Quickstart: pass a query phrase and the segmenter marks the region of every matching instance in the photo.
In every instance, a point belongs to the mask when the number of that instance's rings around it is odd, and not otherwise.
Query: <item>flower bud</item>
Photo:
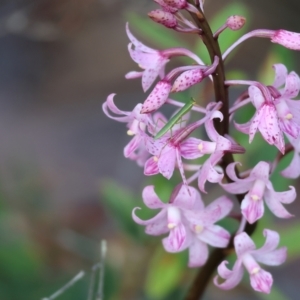
[[[300,50],[300,33],[297,33],[284,30],[280,29],[275,31],[273,36],[271,38],[271,42],[279,44],[287,48],[294,50]]]
[[[164,0],[164,2],[168,5],[172,7],[174,7],[178,9],[184,9],[187,5],[187,1],[185,0]]]
[[[201,82],[203,78],[203,70],[199,69],[195,69],[193,70],[189,70],[184,72],[179,76],[177,78],[174,83],[172,88],[172,92],[178,92],[183,91],[196,84]]]
[[[161,79],[156,85],[143,104],[140,114],[150,113],[157,110],[159,108],[165,103],[168,98],[169,94],[171,90],[171,86],[170,82],[162,80]]]
[[[171,13],[175,13],[179,10],[177,8],[173,7],[170,6],[165,3],[164,0],[155,0],[153,1],[160,5],[163,10]]]
[[[177,20],[175,16],[171,13],[166,11],[160,10],[159,9],[157,10],[151,11],[148,15],[152,20],[169,28],[173,28],[177,26]]]
[[[230,16],[226,21],[226,25],[229,26],[227,27],[234,31],[241,29],[244,25],[246,21],[246,19],[244,17],[236,15],[232,15],[234,16]]]

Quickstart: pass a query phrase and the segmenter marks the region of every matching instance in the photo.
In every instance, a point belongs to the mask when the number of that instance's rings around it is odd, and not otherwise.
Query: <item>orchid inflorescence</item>
[[[231,271],[226,267],[227,261],[220,262],[218,271],[221,281],[216,275],[214,282],[219,288],[227,290],[236,286],[242,279],[244,268],[249,272],[251,285],[254,290],[269,294],[273,282],[272,275],[260,267],[260,263],[272,266],[282,264],[286,258],[286,247],[276,249],[279,243],[279,234],[269,229],[262,231],[266,238],[265,244],[258,250],[250,237],[256,223],[264,214],[265,204],[277,218],[289,218],[293,216],[283,206],[294,201],[296,197],[295,188],[291,186],[285,192],[276,192],[269,178],[287,150],[294,151],[292,162],[281,174],[288,178],[297,178],[300,174],[300,101],[294,100],[300,90],[300,79],[294,71],[289,73],[283,64],[274,64],[275,78],[272,85],[265,85],[261,82],[241,80],[225,80],[224,62],[227,57],[239,44],[252,37],[266,38],[289,49],[300,50],[300,34],[281,30],[258,29],[245,34],[234,43],[221,55],[217,37],[226,29],[237,30],[243,27],[246,18],[236,15],[230,16],[215,33],[211,32],[203,11],[204,1],[168,0],[154,0],[161,8],[148,13],[152,20],[166,27],[181,33],[192,34],[201,39],[206,46],[211,58],[211,65],[206,65],[195,53],[183,48],[172,48],[164,50],[156,50],[148,47],[133,36],[127,23],[126,30],[130,42],[128,46],[129,54],[142,70],[129,72],[126,79],[141,78],[142,87],[145,92],[156,82],[152,90],[144,102],[136,105],[132,111],[121,111],[114,103],[114,94],[109,95],[103,106],[104,113],[110,118],[127,124],[128,135],[133,137],[124,149],[124,155],[144,168],[144,175],[149,176],[160,174],[169,180],[173,176],[175,169],[179,170],[182,180],[174,189],[168,203],[163,203],[156,194],[154,186],[145,186],[142,195],[145,205],[151,209],[160,209],[159,213],[151,219],[143,220],[137,216],[139,207],[133,209],[132,216],[135,222],[144,226],[147,235],[167,235],[162,241],[165,250],[173,253],[189,249],[189,267],[202,267],[209,258],[208,245],[219,248],[235,249],[237,260]],[[266,142],[278,148],[279,158],[273,162],[259,161],[252,169],[239,174],[238,169],[241,164],[233,160],[232,154],[247,152],[229,134],[228,123],[233,120],[234,128],[249,136],[250,144],[258,130]],[[208,103],[205,108],[198,105],[190,105],[190,111],[180,116],[180,122],[173,122],[168,127],[168,119],[158,110],[165,104],[173,105],[180,108],[185,104],[170,98],[170,94],[181,92],[205,80],[210,80],[214,88],[216,100]],[[205,185],[207,181],[218,185],[227,192],[237,196],[240,206],[240,226],[233,236],[226,230],[215,223],[231,213],[233,201],[225,195],[220,197],[206,206],[200,193],[206,193]],[[245,124],[239,124],[234,121],[234,113],[251,102],[256,110],[252,118]],[[248,87],[230,108],[228,102],[228,86],[244,85]],[[166,73],[165,68],[170,59],[177,56],[184,56],[191,60],[190,65],[177,67]],[[205,155],[207,158],[202,165],[186,163],[182,160],[194,160]],[[204,127],[208,140],[204,140],[191,136]],[[189,122],[191,112],[201,114],[195,121]],[[191,19],[181,13],[185,10],[190,13]],[[160,136],[156,136],[163,128],[168,129]],[[192,172],[190,178],[185,177],[187,172]],[[285,138],[290,142],[286,145]]]

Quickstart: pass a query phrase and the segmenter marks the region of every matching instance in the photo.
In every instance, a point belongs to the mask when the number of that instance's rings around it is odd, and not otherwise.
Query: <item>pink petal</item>
[[[188,266],[192,268],[195,267],[199,267],[203,266],[206,262],[208,258],[208,254],[209,254],[207,245],[201,241],[196,238],[195,238],[189,247],[189,259]]]
[[[184,225],[180,224],[175,227],[175,228],[171,230],[169,235],[168,237],[163,239],[162,242],[164,247],[166,251],[171,253],[178,252],[185,250],[189,245],[190,243],[190,239],[189,232],[186,231]]]
[[[231,180],[236,181],[241,181],[241,179],[240,178],[236,176],[236,170],[235,170],[238,164],[239,165],[243,165],[239,162],[234,162],[232,163],[231,163],[227,166],[226,171],[227,174]]]
[[[250,131],[250,127],[252,123],[253,117],[250,121],[243,124],[236,123],[235,121],[233,122],[236,129],[241,132],[247,134],[249,134]]]
[[[287,76],[286,81],[286,82],[284,90],[282,94],[282,97],[285,97],[289,99],[292,98],[296,97],[298,95],[300,87],[300,81],[299,76],[294,72],[292,72]]]
[[[278,247],[280,239],[280,238],[279,234],[275,231],[267,229],[263,229],[263,234],[266,238],[266,240],[264,244],[261,248],[256,250],[256,251],[252,254],[256,256],[267,253],[274,250]]]
[[[281,29],[276,31],[275,32],[272,38],[271,37],[271,42],[279,44],[287,48],[294,50],[300,50],[300,34],[298,33],[292,32],[285,30]]]
[[[193,187],[184,185],[181,185],[177,193],[175,195],[173,192],[170,201],[174,205],[182,209],[188,210],[192,210],[195,206],[196,201],[197,203],[200,202],[204,207],[200,194],[197,189]]]
[[[276,198],[275,192],[272,192],[268,190],[265,193],[265,202],[266,204],[269,208],[272,213],[276,216],[280,218],[290,218],[294,216],[288,212],[283,206]]]
[[[203,155],[199,149],[200,148],[198,148],[202,140],[192,137],[191,137],[187,139],[180,144],[180,150],[182,157],[184,157],[186,159],[195,159],[203,156]]]
[[[181,157],[180,151],[177,146],[175,149],[176,153],[177,165],[181,175],[183,183],[187,186],[188,185],[185,174],[183,164]]]
[[[205,122],[205,126],[206,132],[210,140],[216,142],[218,139],[220,135],[219,134],[216,130],[214,126],[214,119],[218,118],[220,121],[220,123],[223,119],[223,114],[219,111],[214,111],[210,117],[209,120]]]
[[[132,43],[133,43],[135,47],[139,49],[141,51],[153,53],[153,52],[157,52],[157,51],[153,49],[146,46],[136,39],[132,34],[129,29],[129,25],[130,24],[126,23],[126,31],[127,35]]]
[[[230,235],[228,231],[217,225],[211,225],[211,226],[204,228],[204,230],[198,235],[197,235],[199,239],[203,241],[205,243],[210,245],[214,247],[223,248],[227,247],[228,243],[229,243]]]
[[[146,206],[152,209],[155,209],[162,208],[166,207],[166,204],[161,201],[157,195],[154,189],[154,186],[146,186],[144,189],[142,194],[143,200]]]
[[[288,167],[281,172],[281,174],[285,177],[294,179],[300,176],[300,158],[299,154],[295,151],[293,157],[293,158],[291,162]]]
[[[252,251],[256,249],[255,245],[250,237],[244,232],[241,233],[235,236],[234,241],[235,250],[238,257],[239,258],[243,256],[245,254]]]
[[[204,186],[207,180],[208,181],[214,183],[220,182],[222,179],[224,175],[223,173],[218,173],[215,169],[214,167],[222,157],[223,156],[223,152],[219,151],[221,152],[216,152],[211,155],[202,166],[199,172],[198,183],[199,188],[202,192],[206,193]]]
[[[247,181],[239,180],[240,181],[226,184],[221,184],[222,188],[226,191],[232,194],[241,194],[245,193],[250,190],[250,189],[252,185],[252,180],[251,182]]]
[[[203,71],[200,69],[192,69],[194,70],[189,70],[184,72],[179,76],[176,79],[172,87],[172,92],[178,92],[183,91],[187,89],[196,84],[201,82],[203,78]]]
[[[245,193],[250,190],[255,179],[250,176],[244,179],[241,179],[236,176],[236,172],[235,169],[237,165],[237,164],[241,164],[239,162],[236,162],[229,164],[226,169],[226,172],[230,179],[236,182],[225,184],[220,183],[224,190],[232,194],[241,194]]]
[[[140,132],[140,133],[143,137],[145,142],[145,146],[148,152],[153,155],[159,157],[164,149],[168,147],[169,149],[168,142],[167,144],[168,137],[163,137],[156,140],[154,138],[150,137],[146,134],[144,132]]]
[[[258,128],[261,133],[263,137],[270,145],[275,145],[283,154],[285,150],[285,146],[282,132],[279,127],[276,109],[273,105],[265,105],[259,110],[259,112],[261,111],[259,118],[260,123]],[[250,129],[250,135],[251,133],[251,127]]]
[[[167,145],[164,150],[160,156],[158,160],[158,167],[160,172],[165,178],[170,179],[172,176],[175,168],[176,162],[176,149],[172,147],[168,147]]]
[[[258,162],[260,163],[257,163],[251,172],[251,177],[254,179],[260,179],[265,182],[268,182],[269,180],[269,178],[270,164],[266,162],[262,161]]]
[[[253,104],[257,110],[259,110],[265,102],[265,99],[261,91],[258,87],[254,86],[250,86],[248,89],[249,95]]]
[[[259,272],[254,274],[250,275],[250,281],[252,288],[256,291],[268,294],[270,293],[273,282],[273,280],[272,275],[268,272],[267,272],[262,269]]]
[[[250,224],[252,224],[262,217],[264,213],[264,207],[263,200],[252,200],[248,193],[244,198],[241,204],[241,210],[243,215],[247,220]]]
[[[162,209],[157,215],[152,218],[148,220],[143,220],[136,216],[135,211],[140,209],[142,208],[137,207],[133,209],[132,213],[132,217],[134,221],[140,225],[149,225],[158,223],[165,222],[165,223],[167,227],[167,211],[166,209]],[[160,226],[161,225],[157,226],[160,227]]]
[[[130,56],[134,62],[135,62],[143,69],[153,68],[154,67],[158,65],[158,61],[160,58],[159,56],[154,53],[146,53],[136,49],[132,49],[132,45],[131,43],[128,45],[128,49]]]
[[[157,220],[157,221],[152,223],[148,225],[146,225],[145,229],[145,233],[149,235],[156,236],[158,236],[166,233],[169,232],[169,227],[168,229],[167,223],[165,218],[161,218],[163,219]]]
[[[285,101],[289,109],[293,114],[293,118],[292,119],[295,123],[300,124],[300,102],[299,100],[285,99]]]
[[[275,71],[275,76],[273,84],[274,87],[277,88],[281,87],[285,82],[288,72],[287,73],[287,68],[282,64],[275,64],[274,63],[273,68]]]
[[[266,253],[262,254],[253,254],[253,258],[254,257],[256,261],[260,262],[266,265],[272,266],[276,266],[280,265],[285,262],[287,255],[287,248],[285,247],[281,247],[283,248],[280,248],[271,252]]]
[[[162,80],[163,81],[158,82],[154,89],[153,90],[149,95],[145,101],[142,107],[141,113],[148,113],[152,112],[156,110],[164,104],[167,99],[170,92],[171,87],[170,83]]]
[[[119,110],[114,103],[113,99],[116,94],[110,94],[107,98],[106,102],[103,103],[102,108],[104,112],[106,115],[107,116],[112,119],[121,122],[129,122],[131,118],[130,117],[131,112],[123,111]],[[118,115],[123,115],[123,117],[118,117],[112,116],[109,112],[109,110]]]
[[[229,214],[233,206],[233,202],[227,197],[225,196],[221,196],[212,202],[205,208],[204,213],[207,217],[208,215],[210,217],[206,220],[212,224],[222,219]],[[217,208],[218,210],[218,214],[214,213]]]
[[[142,77],[143,73],[141,70],[141,72],[135,71],[132,71],[128,72],[126,75],[125,73],[125,78],[128,79],[134,79]]]
[[[232,143],[227,139],[222,136],[219,136],[216,142],[217,142],[216,150],[214,151],[225,151],[229,150],[229,152],[232,148]]]
[[[142,140],[141,136],[139,135],[135,135],[125,147],[124,150],[124,156],[127,158],[131,156],[134,151],[138,148]]]
[[[286,204],[290,204],[291,203],[296,199],[297,195],[295,188],[293,186],[289,186],[290,190],[282,192],[278,192],[272,191],[274,197],[275,195],[276,199],[282,203]]]
[[[150,87],[158,76],[160,71],[160,66],[158,65],[156,65],[155,68],[148,68],[143,72],[142,79],[142,87],[144,92],[146,92]]]
[[[225,265],[229,263],[227,261],[223,261],[218,267],[218,272],[221,277],[227,280],[220,284],[218,282],[218,277],[217,275],[214,279],[214,284],[218,287],[224,290],[228,290],[233,288],[239,284],[242,279],[244,271],[244,270],[239,259],[235,264],[233,270],[234,271],[229,270]]]
[[[144,169],[144,175],[149,176],[155,175],[159,173],[159,169],[157,164],[157,160],[156,158],[152,156],[145,162]]]

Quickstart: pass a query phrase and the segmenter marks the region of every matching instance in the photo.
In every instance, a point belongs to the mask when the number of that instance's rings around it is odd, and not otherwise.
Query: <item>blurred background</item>
[[[186,269],[186,253],[175,255],[166,254],[161,248],[159,238],[147,239],[141,228],[131,222],[130,213],[133,207],[140,206],[142,188],[147,183],[152,182],[142,176],[142,170],[133,162],[126,160],[123,156],[123,147],[129,142],[124,125],[105,118],[101,106],[109,93],[117,93],[116,102],[123,110],[131,109],[145,98],[140,85],[140,80],[126,81],[124,75],[129,71],[138,69],[129,57],[127,50],[128,39],[125,33],[125,22],[130,21],[132,31],[148,45],[160,48],[146,14],[157,6],[150,0],[1,0],[0,5],[0,192],[0,300],[29,300],[47,298],[83,269],[87,275],[57,299],[66,300],[97,299],[88,295],[93,273],[91,269],[100,259],[100,241],[106,239],[108,246],[104,287],[106,299],[181,299],[196,271]],[[206,15],[213,20],[220,11],[225,11],[224,20],[231,14],[245,13],[248,17],[247,30],[259,28],[277,29],[282,28],[300,33],[299,16],[300,2],[295,0],[233,1],[209,0],[206,4]],[[246,284],[233,291],[221,292],[210,285],[204,299],[298,299],[300,230],[296,219],[291,221],[279,221],[271,229],[281,229],[284,236],[287,232],[285,244],[290,243],[290,259],[284,266],[272,270],[276,285],[271,296],[253,294],[245,277]],[[255,39],[240,46],[236,56],[228,62],[228,73],[251,79],[258,77],[268,84],[272,82],[272,64],[281,61],[285,62],[292,71],[300,72],[300,53],[294,53],[273,45],[267,41]],[[275,176],[274,180],[284,191],[290,183]],[[180,35],[182,42],[198,49],[191,38]],[[272,160],[275,154],[270,150],[261,154],[264,160]],[[168,193],[172,187],[160,179],[154,179]],[[299,207],[296,203],[286,208],[299,217]],[[156,34],[164,30],[154,23]],[[227,42],[237,39],[235,35],[229,38]],[[175,46],[181,40],[173,40]],[[254,163],[244,162],[250,166]]]

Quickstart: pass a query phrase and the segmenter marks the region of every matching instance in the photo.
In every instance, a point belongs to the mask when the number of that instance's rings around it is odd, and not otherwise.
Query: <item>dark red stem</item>
[[[228,87],[224,85],[225,79],[225,73],[224,64],[218,40],[213,37],[212,31],[201,9],[198,7],[199,11],[199,15],[191,13],[192,18],[199,28],[202,29],[201,37],[209,53],[211,61],[213,62],[215,56],[219,56],[219,63],[215,71],[212,75],[213,79],[215,97],[215,101],[217,102],[221,101],[223,105],[220,110],[224,117],[223,121],[214,123],[219,134],[223,136],[229,133],[229,104]],[[199,300],[202,296],[206,288],[207,284],[210,280],[218,265],[225,259],[227,255],[233,251],[233,235],[227,248],[225,249],[216,248],[211,254],[205,265],[199,271],[186,295],[185,300]],[[225,154],[221,163],[222,168],[225,170],[228,165],[234,161],[233,157],[231,153],[225,153]],[[247,223],[245,230],[250,236],[253,233],[256,227],[256,223],[251,225]],[[240,204],[245,195],[236,195]],[[194,1],[188,0],[191,5]],[[232,181],[227,177],[226,177],[227,181]]]

